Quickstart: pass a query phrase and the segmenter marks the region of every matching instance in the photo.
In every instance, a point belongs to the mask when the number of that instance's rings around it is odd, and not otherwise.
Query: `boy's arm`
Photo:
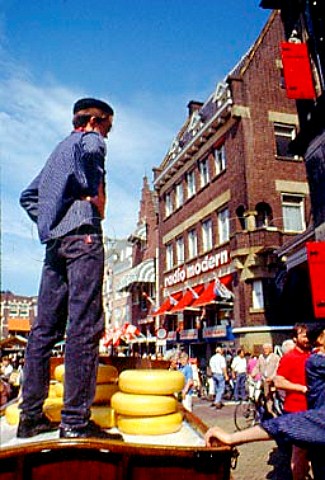
[[[25,210],[31,219],[35,222],[37,222],[38,214],[38,189],[41,172],[31,183],[21,194],[20,199],[20,204]]]

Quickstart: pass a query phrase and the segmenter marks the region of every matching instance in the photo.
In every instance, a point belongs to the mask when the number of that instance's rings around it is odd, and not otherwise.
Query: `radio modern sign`
[[[174,272],[165,277],[164,282],[164,287],[169,287],[174,285],[178,283],[184,282],[189,279],[197,276],[201,274],[215,269],[225,264],[229,263],[229,254],[228,250],[223,250],[215,254],[205,256],[204,259],[190,265],[177,268]]]

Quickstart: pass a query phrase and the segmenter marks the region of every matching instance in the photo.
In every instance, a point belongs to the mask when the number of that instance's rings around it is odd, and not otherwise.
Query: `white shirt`
[[[246,373],[247,367],[246,359],[239,356],[235,356],[233,360],[231,365],[231,369],[237,374]]]
[[[225,357],[220,354],[221,353],[217,353],[211,357],[209,363],[212,373],[217,374],[223,374],[223,370],[226,369],[226,362]]]

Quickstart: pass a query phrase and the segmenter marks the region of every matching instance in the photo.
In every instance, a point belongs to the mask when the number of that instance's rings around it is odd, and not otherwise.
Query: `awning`
[[[143,262],[142,262],[125,273],[125,274],[121,279],[118,285],[117,290],[122,291],[128,290],[131,285],[138,283],[155,283],[155,274],[154,259],[149,259]]]
[[[121,326],[117,326],[117,327],[106,330],[101,340],[103,346],[107,347],[111,342],[115,347],[119,345],[121,340],[127,343],[134,339],[138,337],[143,338],[144,336],[137,327],[136,325],[130,324],[126,322]]]
[[[174,313],[169,311],[174,307],[172,306],[176,306],[182,296],[182,292],[178,292],[176,293],[168,296],[164,302],[162,304],[156,311],[151,314],[154,316],[156,316],[169,313]]]
[[[26,346],[27,342],[27,339],[19,335],[17,335],[13,337],[8,337],[0,341],[0,348],[4,348],[2,349],[9,348],[13,348],[16,346],[22,346],[20,347]]]
[[[147,238],[147,225],[145,224],[139,224],[136,229],[128,238],[129,241],[133,242],[139,240],[145,242]]]
[[[29,318],[22,318],[18,317],[16,318],[9,318],[8,321],[8,330],[10,331],[14,331],[29,332],[30,330],[30,323]]]
[[[228,295],[227,301],[233,294],[228,288],[230,284],[232,279],[232,274],[210,281],[208,285],[199,297],[199,298],[194,301],[191,306],[194,307],[199,307],[214,303],[221,300],[226,300],[225,296]]]
[[[186,292],[176,305],[172,307],[169,313],[179,312],[184,310],[190,308],[195,300],[199,298],[204,289],[204,285],[202,284],[201,284],[187,290]]]

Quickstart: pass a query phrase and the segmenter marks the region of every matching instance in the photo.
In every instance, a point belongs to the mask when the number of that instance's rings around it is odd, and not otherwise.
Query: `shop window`
[[[193,229],[188,232],[188,256],[190,260],[198,255],[198,242],[197,233],[195,229]]]
[[[228,241],[229,241],[229,209],[227,208],[223,208],[225,209],[220,210],[217,215],[218,217],[218,236],[219,244],[222,244]]]
[[[184,201],[183,183],[180,183],[176,185],[175,192],[175,207],[178,208],[182,206]]]
[[[200,187],[202,188],[209,183],[209,169],[208,160],[207,158],[199,162],[199,166],[200,182]]]
[[[268,204],[264,202],[261,202],[256,205],[255,209],[257,213],[256,218],[256,227],[267,227],[271,225],[273,217],[272,216],[272,210],[269,204]]]
[[[177,239],[176,244],[177,262],[178,266],[179,265],[184,263],[184,241],[183,237],[181,237]]]
[[[218,175],[223,171],[226,169],[226,160],[225,147],[223,144],[221,147],[217,148],[214,150],[215,170],[216,175]]]
[[[304,211],[304,197],[298,195],[286,194],[282,194],[282,203],[283,225],[284,231],[297,232],[301,232],[305,230]]]
[[[202,222],[202,244],[203,252],[207,251],[212,249],[213,244],[212,237],[212,223],[211,219],[205,220],[207,221]]]
[[[296,126],[294,125],[278,123],[274,123],[274,130],[276,146],[276,155],[279,157],[290,158],[294,158],[294,154],[290,150],[290,144],[296,135]]]
[[[264,309],[264,302],[263,285],[262,280],[254,280],[252,283],[252,308],[255,310],[259,310]]]
[[[187,173],[187,177],[186,175],[187,181],[187,198],[190,198],[195,195],[196,191],[195,179],[195,175],[194,170],[192,171]]]
[[[166,244],[166,266],[167,270],[168,270],[172,269],[174,264],[173,253],[173,246],[172,244],[168,244],[167,246]]]

